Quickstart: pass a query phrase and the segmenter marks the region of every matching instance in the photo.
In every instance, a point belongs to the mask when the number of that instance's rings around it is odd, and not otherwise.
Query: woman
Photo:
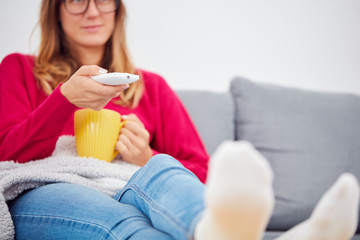
[[[266,161],[248,144],[225,144],[214,157],[208,181],[206,200],[203,199],[204,186],[198,179],[204,182],[206,178],[208,156],[188,115],[178,99],[162,78],[152,73],[135,69],[128,56],[125,40],[124,27],[125,10],[121,0],[42,0],[40,23],[42,34],[40,51],[37,57],[14,54],[5,58],[0,67],[0,157],[1,161],[14,160],[21,163],[50,156],[60,135],[73,135],[73,112],[79,108],[89,108],[97,110],[107,108],[128,116],[128,120],[121,132],[116,146],[124,160],[143,167],[134,174],[125,187],[112,198],[98,191],[78,185],[62,183],[51,184],[28,191],[9,203],[10,210],[15,227],[17,239],[193,239],[260,239],[270,215],[274,201],[271,187],[272,173]],[[135,73],[141,75],[141,81],[127,86],[106,86],[93,81],[90,77],[107,71]],[[150,157],[160,152],[174,156],[177,160],[162,154]]]
[[[60,135],[73,135],[73,111],[78,108],[89,108],[98,110],[104,107],[128,116],[128,120],[119,137],[117,148],[125,161],[142,166],[156,153],[166,153],[176,158],[187,168],[197,175],[203,183],[206,178],[208,155],[189,117],[178,98],[161,77],[149,72],[135,69],[129,57],[126,45],[124,28],[125,12],[123,4],[118,1],[83,1],[44,1],[41,8],[40,25],[42,30],[40,51],[37,57],[18,55],[11,55],[4,59],[2,66],[3,89],[1,94],[2,102],[1,116],[3,120],[0,124],[0,139],[2,143],[0,147],[0,160],[13,160],[24,162],[49,156],[55,148],[55,143]],[[127,86],[106,86],[93,81],[88,77],[108,71],[115,72],[126,72],[139,74],[142,80],[133,84],[123,92]]]

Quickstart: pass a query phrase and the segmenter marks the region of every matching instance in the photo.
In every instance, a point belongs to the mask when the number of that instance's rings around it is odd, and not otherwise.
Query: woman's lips
[[[88,25],[90,26],[85,26],[82,28],[88,32],[96,32],[100,30],[102,26],[103,25]]]

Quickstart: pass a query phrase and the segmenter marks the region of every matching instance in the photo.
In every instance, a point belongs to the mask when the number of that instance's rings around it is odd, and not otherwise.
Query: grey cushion
[[[296,89],[261,83],[257,83],[241,78],[235,78],[231,84],[231,91],[235,99],[236,107],[236,129],[237,139],[244,139],[250,141],[269,161],[275,173],[274,186],[276,197],[275,209],[267,229],[275,230],[285,230],[308,218],[317,202],[325,191],[331,186],[342,172],[352,172],[360,179],[360,96],[356,95],[336,93],[325,93]]]
[[[221,141],[226,140],[235,140],[234,118],[235,120],[234,113],[235,112],[234,103],[231,94],[228,92],[221,92],[217,93],[208,91],[183,90],[181,91],[177,91],[177,93],[187,109],[193,120],[209,154],[212,154]]]
[[[277,238],[283,234],[283,232],[271,232],[269,231],[265,233],[262,240],[273,240]],[[354,236],[352,236],[354,237],[350,239],[352,240],[360,240],[360,235],[356,235]]]

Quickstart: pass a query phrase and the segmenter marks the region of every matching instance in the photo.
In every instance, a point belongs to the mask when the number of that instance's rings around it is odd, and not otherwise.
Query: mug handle
[[[120,133],[120,131],[127,121],[125,120],[121,122],[120,121],[119,131]],[[118,151],[114,149],[113,155],[112,156],[112,160],[116,157],[119,152]]]

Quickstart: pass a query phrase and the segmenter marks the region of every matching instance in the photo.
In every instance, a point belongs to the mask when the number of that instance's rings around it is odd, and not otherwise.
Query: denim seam
[[[152,209],[168,218],[173,224],[172,225],[174,226],[180,231],[186,235],[188,239],[192,239],[192,235],[186,231],[182,224],[172,217],[170,213],[165,209],[156,204],[135,184],[130,184],[127,188],[126,190],[131,189],[139,194],[139,198],[140,197],[149,204],[152,208]],[[124,190],[123,194],[125,192]]]
[[[78,223],[91,225],[103,230],[109,234],[113,239],[118,240],[119,240],[110,230],[106,228],[99,224],[88,221],[84,221],[73,218],[65,217],[59,217],[51,215],[41,215],[23,214],[15,214],[11,216],[14,218],[44,218],[53,219],[66,220]]]

